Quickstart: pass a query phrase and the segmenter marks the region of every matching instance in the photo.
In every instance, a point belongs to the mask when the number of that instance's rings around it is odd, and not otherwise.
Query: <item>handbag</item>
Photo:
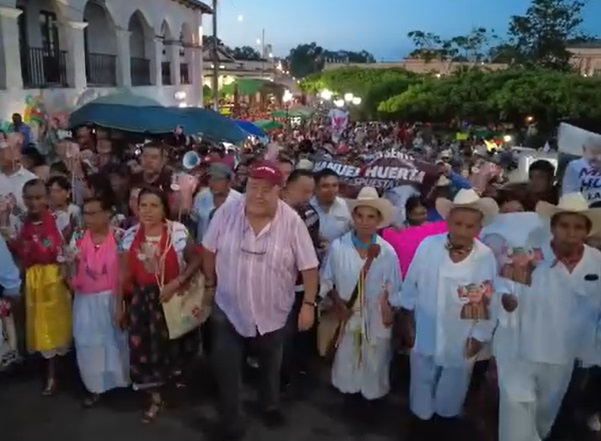
[[[211,312],[213,303],[213,290],[206,290],[204,284],[204,275],[200,272],[192,278],[185,288],[181,290],[168,301],[162,304],[165,319],[170,339],[176,339],[197,328],[207,320]],[[166,250],[162,257],[160,266],[161,270],[161,280],[157,280],[161,289],[164,287],[164,265],[165,257],[169,248],[173,246],[171,239],[171,230],[172,226],[170,222],[168,225],[168,236]]]
[[[329,360],[333,359],[343,335],[343,331],[348,319],[340,319],[336,313],[335,308],[328,308],[321,311],[317,331],[317,347],[319,355]],[[359,277],[366,277],[374,259],[379,255],[379,246],[376,251],[370,250]],[[345,303],[346,308],[350,310],[354,308],[356,302],[359,296],[359,281],[358,281],[349,299]]]

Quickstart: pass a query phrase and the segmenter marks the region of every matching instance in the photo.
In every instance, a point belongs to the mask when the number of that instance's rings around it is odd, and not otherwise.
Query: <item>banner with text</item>
[[[313,171],[317,172],[326,168],[332,169],[340,176],[341,184],[341,196],[349,198],[354,198],[362,187],[374,187],[381,193],[398,186],[411,184],[417,186],[423,194],[427,194],[438,178],[437,168],[434,164],[417,159],[411,155],[405,153],[392,151],[378,154],[374,159],[364,162],[360,158],[350,164],[335,160],[325,160],[317,161],[314,165]]]

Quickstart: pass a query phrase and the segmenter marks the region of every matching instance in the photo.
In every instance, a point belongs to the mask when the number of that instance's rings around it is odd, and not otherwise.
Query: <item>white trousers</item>
[[[470,383],[474,362],[466,360],[465,364],[461,366],[444,367],[436,364],[433,356],[426,356],[412,351],[410,355],[410,409],[414,415],[423,420],[428,420],[436,414],[445,418],[453,418],[461,415],[465,399]]]
[[[504,362],[497,360],[500,404],[499,413],[499,441],[541,441],[549,435],[569,385],[573,369],[573,363],[565,365],[558,365],[520,361]]]

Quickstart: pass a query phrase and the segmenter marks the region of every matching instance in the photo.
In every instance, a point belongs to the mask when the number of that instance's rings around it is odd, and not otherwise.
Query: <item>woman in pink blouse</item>
[[[70,283],[75,294],[73,308],[73,331],[79,369],[81,377],[89,395],[84,402],[84,407],[90,407],[97,403],[102,393],[114,388],[125,387],[129,384],[129,359],[126,335],[115,324],[119,259],[118,244],[123,232],[111,226],[111,203],[98,197],[85,200],[83,207],[83,218],[86,229],[78,232],[72,237],[69,255],[73,256],[75,274]]]

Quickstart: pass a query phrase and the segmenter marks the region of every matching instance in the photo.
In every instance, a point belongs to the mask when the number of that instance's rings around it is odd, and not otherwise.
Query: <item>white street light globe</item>
[[[344,96],[344,100],[347,102],[352,102],[354,95],[351,93],[346,93]]]
[[[357,106],[361,104],[362,100],[360,97],[353,97],[352,102],[352,104]]]
[[[256,42],[257,45],[261,45],[261,39],[257,39]]]
[[[282,99],[284,103],[286,103],[290,102],[293,98],[293,94],[288,90],[286,90],[283,95]]]
[[[344,101],[343,99],[339,99],[334,101],[334,105],[338,107],[343,107],[345,102]]]
[[[327,101],[331,99],[333,94],[330,90],[325,89],[321,91],[320,96],[323,99]]]

